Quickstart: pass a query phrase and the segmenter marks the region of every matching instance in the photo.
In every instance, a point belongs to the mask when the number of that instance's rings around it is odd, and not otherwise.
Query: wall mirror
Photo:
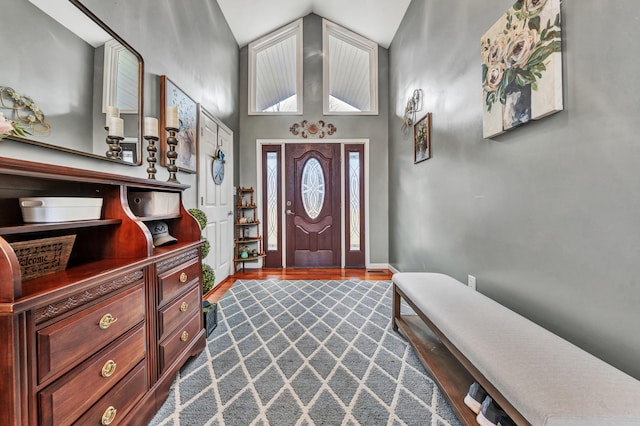
[[[96,158],[134,165],[141,164],[141,133],[143,70],[142,56],[84,6],[80,0],[2,0],[9,2],[5,10],[11,10],[12,19],[5,19],[0,27],[0,57],[4,59],[0,79],[0,110],[6,118],[21,121],[30,134],[25,137],[9,136],[13,140]],[[123,126],[121,159],[108,158],[109,147],[106,141],[107,110],[114,111],[118,107]]]

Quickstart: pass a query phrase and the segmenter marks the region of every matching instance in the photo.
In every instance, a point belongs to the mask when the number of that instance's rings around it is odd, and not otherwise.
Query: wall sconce
[[[412,127],[415,122],[416,112],[421,111],[422,107],[422,89],[415,89],[409,99],[408,99],[403,118],[402,132],[406,134]]]

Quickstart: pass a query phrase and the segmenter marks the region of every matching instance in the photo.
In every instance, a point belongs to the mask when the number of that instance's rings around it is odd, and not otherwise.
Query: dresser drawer
[[[177,295],[189,288],[193,287],[196,280],[201,280],[202,274],[201,265],[199,259],[193,259],[193,260],[185,264],[178,268],[173,269],[165,273],[159,275],[158,279],[159,283],[159,306],[161,307]]]
[[[159,340],[161,341],[169,334],[184,323],[195,316],[200,314],[201,304],[201,292],[199,286],[196,286],[186,294],[165,306],[159,312],[159,321],[158,328]]]
[[[171,363],[173,363],[179,356],[191,343],[202,329],[202,316],[198,314],[193,317],[190,321],[181,327],[177,328],[169,337],[160,344],[159,359],[159,365],[161,374]]]
[[[73,425],[84,426],[94,426],[110,425],[112,426],[120,424],[127,414],[144,393],[146,390],[146,371],[144,362],[141,362],[130,374],[119,383],[76,421]]]
[[[114,296],[100,303],[37,332],[38,368],[38,382],[41,383],[47,379],[87,358],[137,324],[143,321],[145,313],[144,306],[144,291],[141,284],[125,292]]]
[[[68,424],[72,422],[129,373],[129,371],[145,357],[145,330],[142,323],[132,332],[120,339],[39,393],[40,412],[49,414],[41,420],[41,424]]]

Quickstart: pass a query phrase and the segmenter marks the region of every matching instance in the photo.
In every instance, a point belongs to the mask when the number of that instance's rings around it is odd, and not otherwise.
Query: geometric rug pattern
[[[459,425],[458,420],[406,341],[391,329],[391,281],[324,281],[252,280],[237,281],[218,303],[218,325],[207,341],[207,347],[198,357],[190,360],[178,373],[167,400],[150,424],[155,426],[176,425],[276,426],[299,425]]]

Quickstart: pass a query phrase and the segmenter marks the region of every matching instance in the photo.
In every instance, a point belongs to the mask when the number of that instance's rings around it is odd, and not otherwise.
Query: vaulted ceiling
[[[410,0],[217,0],[238,43],[241,47],[258,38],[297,19],[310,13],[314,13],[376,42],[383,47],[388,48],[404,16]]]

